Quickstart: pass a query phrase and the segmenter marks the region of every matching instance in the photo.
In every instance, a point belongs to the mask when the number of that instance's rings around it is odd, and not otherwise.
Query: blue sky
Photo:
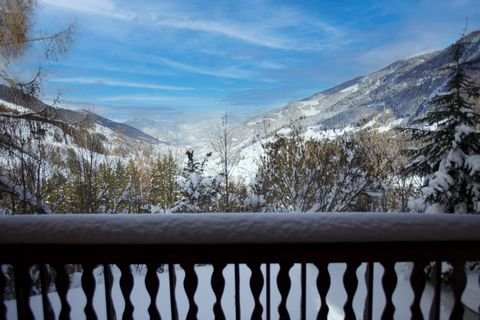
[[[74,42],[67,56],[43,66],[46,70],[44,96],[47,100],[60,92],[63,101],[75,107],[84,107],[118,121],[141,117],[160,120],[187,121],[216,117],[227,110],[239,119],[259,114],[361,75],[375,71],[399,59],[445,47],[459,37],[467,17],[470,31],[480,28],[480,0],[406,0],[388,1],[384,0],[278,1],[256,0],[229,1],[211,0],[141,1],[107,0],[44,0],[39,2],[35,28],[36,32],[47,33],[60,30],[73,21],[77,23]]]

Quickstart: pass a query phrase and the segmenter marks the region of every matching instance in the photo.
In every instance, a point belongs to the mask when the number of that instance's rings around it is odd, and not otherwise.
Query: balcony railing
[[[259,214],[228,214],[127,215],[84,215],[0,216],[0,295],[0,319],[19,319],[73,319],[79,307],[85,319],[139,319],[142,307],[145,319],[324,319],[338,317],[349,319],[390,319],[394,318],[431,319],[478,317],[480,300],[480,272],[466,268],[475,264],[468,261],[480,261],[480,216],[373,213]],[[441,278],[450,269],[448,280]]]

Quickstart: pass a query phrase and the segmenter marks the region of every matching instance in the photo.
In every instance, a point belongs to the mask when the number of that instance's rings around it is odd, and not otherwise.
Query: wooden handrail
[[[5,244],[39,243],[58,244],[198,244],[301,243],[390,242],[421,241],[480,241],[480,215],[420,214],[393,213],[213,213],[206,214],[169,214],[149,215],[141,214],[123,215],[101,214],[72,214],[0,216],[0,243]]]
[[[92,271],[100,266],[104,269],[106,317],[113,320],[122,310],[115,310],[115,302],[112,298],[113,277],[110,269],[116,265],[121,276],[118,282],[125,300],[124,318],[132,317],[135,306],[129,298],[134,286],[130,264],[145,264],[147,268],[145,280],[149,303],[148,312],[150,319],[160,319],[161,310],[166,310],[178,318],[179,301],[175,292],[176,286],[183,286],[187,301],[186,319],[197,319],[199,307],[194,298],[200,282],[195,266],[207,264],[214,266],[210,282],[214,298],[213,313],[219,320],[226,317],[221,303],[226,281],[223,270],[232,265],[235,277],[227,281],[234,282],[235,310],[232,314],[249,317],[242,308],[239,286],[250,286],[253,304],[252,318],[275,319],[270,313],[278,308],[278,318],[307,319],[307,285],[316,288],[321,304],[317,316],[324,319],[331,309],[327,304],[327,293],[333,284],[328,266],[334,263],[346,263],[346,268],[342,280],[347,297],[343,310],[346,318],[364,317],[372,320],[373,291],[381,289],[385,294],[386,304],[380,314],[386,319],[395,314],[394,291],[400,279],[395,270],[396,262],[412,262],[411,285],[414,296],[411,307],[412,316],[421,316],[420,299],[427,282],[433,287],[434,297],[430,313],[432,319],[440,318],[440,301],[444,286],[452,286],[452,318],[459,318],[465,311],[461,297],[466,286],[465,261],[480,261],[480,216],[466,215],[435,215],[376,213],[281,214],[224,214],[168,215],[69,215],[0,217],[0,264],[12,268],[18,312],[20,319],[32,319],[33,313],[28,302],[31,290],[35,283],[31,270],[36,267],[40,272],[40,288],[45,318],[54,318],[48,291],[53,280],[61,302],[60,319],[69,319],[71,307],[66,296],[70,285],[69,274],[64,267],[68,264],[78,264],[83,271],[81,285],[87,299],[84,312],[89,320],[98,317],[93,303],[96,286]],[[11,298],[3,294],[13,276],[0,272],[0,319],[6,319],[5,301]],[[293,285],[300,287],[299,314],[291,315],[287,303],[287,297]],[[365,308],[361,314],[355,313],[353,297],[361,284],[366,287]],[[453,267],[451,284],[442,283],[439,265],[446,262]],[[156,297],[161,286],[169,286],[169,298],[162,299],[165,305],[158,307]],[[158,282],[156,272],[160,265],[168,266],[169,277],[166,282]],[[238,271],[241,264],[252,272],[249,279],[241,278]],[[374,280],[373,268],[381,265],[385,271],[381,279]],[[307,265],[319,271],[316,280],[306,276]],[[292,278],[289,272],[294,265],[301,266],[299,279]],[[176,283],[175,267],[184,272],[184,283]],[[279,298],[279,305],[273,305],[270,296],[273,287]],[[426,277],[425,266],[432,266],[432,282]],[[361,265],[365,266],[365,277],[358,277],[357,273]],[[272,264],[278,266],[275,272],[271,271]]]

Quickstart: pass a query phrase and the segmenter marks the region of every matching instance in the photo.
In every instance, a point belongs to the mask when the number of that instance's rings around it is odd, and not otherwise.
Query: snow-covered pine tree
[[[217,211],[217,206],[218,184],[217,179],[204,175],[204,171],[205,163],[212,153],[208,153],[203,161],[199,162],[194,156],[193,150],[189,150],[186,152],[187,158],[187,163],[183,171],[182,175],[177,177],[177,185],[180,190],[180,199],[172,209],[172,212],[192,213]]]
[[[176,182],[178,167],[177,162],[170,151],[166,154],[161,156],[153,163],[151,173],[151,183],[150,200],[152,204],[151,208],[152,213],[161,212],[166,212],[174,206],[178,196],[179,191]]]
[[[410,172],[424,177],[424,185],[421,198],[410,201],[409,208],[415,211],[434,213],[478,213],[480,209],[478,204],[480,200],[480,118],[475,106],[475,99],[479,98],[480,88],[476,80],[471,75],[474,61],[469,60],[467,52],[469,40],[468,36],[462,38],[452,46],[452,62],[448,67],[450,73],[444,85],[426,102],[429,112],[418,118],[405,130],[419,147],[406,150],[412,161],[406,168]]]

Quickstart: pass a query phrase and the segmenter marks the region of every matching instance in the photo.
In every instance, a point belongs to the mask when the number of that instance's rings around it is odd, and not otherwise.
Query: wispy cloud
[[[224,68],[217,68],[215,69],[196,66],[180,62],[170,59],[164,57],[149,55],[150,62],[157,62],[164,65],[180,70],[188,72],[216,77],[230,78],[235,79],[251,78],[251,77],[255,76],[255,73],[251,71],[245,70],[235,66],[232,66]]]
[[[102,85],[114,87],[126,87],[131,88],[150,89],[161,90],[184,91],[193,90],[193,88],[181,86],[176,86],[155,84],[149,83],[140,82],[136,82],[117,80],[105,78],[91,77],[72,77],[68,78],[54,78],[49,80],[60,83],[88,84],[91,85]]]
[[[267,47],[275,49],[300,49],[299,47],[293,46],[291,44],[287,39],[283,39],[282,37],[252,30],[251,26],[245,25],[236,25],[232,22],[212,21],[197,19],[187,19],[179,17],[172,17],[158,16],[151,20],[156,24],[156,25],[166,27],[185,30],[207,32],[221,35],[230,38],[243,41],[255,45]]]
[[[275,70],[281,70],[285,68],[286,67],[284,64],[270,61],[262,61],[257,63],[257,66],[264,69]]]
[[[110,119],[120,122],[137,118],[143,118],[148,119],[169,121],[173,118],[185,116],[185,112],[174,107],[153,105],[149,106],[127,105],[123,106],[104,104],[95,104],[82,102],[79,100],[66,100],[56,106],[59,107],[75,110],[87,110],[105,116]]]
[[[41,2],[44,4],[62,8],[64,9],[76,11],[89,14],[101,15],[124,20],[133,20],[135,17],[135,15],[119,9],[116,5],[113,0],[84,0],[80,1],[60,0],[42,0]]]
[[[275,87],[263,88],[253,88],[236,91],[229,94],[223,101],[234,106],[244,106],[248,105],[252,106],[257,104],[266,105],[276,105],[277,107],[285,104],[297,98],[299,99],[304,97],[310,92],[306,91],[302,86],[273,86]]]
[[[187,30],[199,32],[206,32],[245,42],[253,45],[275,49],[301,51],[308,50],[313,51],[322,50],[331,47],[333,43],[322,41],[320,37],[315,41],[299,41],[294,37],[289,37],[285,32],[284,28],[290,27],[292,32],[295,26],[289,25],[284,25],[273,28],[258,21],[246,23],[241,23],[234,21],[217,21],[205,20],[198,18],[194,19],[184,18],[180,16],[173,17],[159,16],[151,19],[151,23],[159,26],[183,30]],[[336,28],[330,27],[320,27],[321,31],[328,36],[340,36]],[[315,23],[310,26],[316,26],[323,25],[323,23],[319,24]]]
[[[480,21],[477,0],[456,0],[440,2],[436,0],[398,1],[366,0],[361,2],[347,1],[244,0],[240,1],[220,0],[211,1],[199,0],[178,1],[160,0],[39,0],[39,30],[51,28],[62,26],[62,20],[77,19],[79,28],[72,49],[66,59],[53,67],[54,86],[64,82],[70,100],[75,95],[96,104],[122,108],[131,107],[159,108],[167,107],[200,117],[207,111],[235,108],[235,112],[253,110],[257,113],[343,82],[362,74],[373,72],[395,61],[432,49],[442,49],[457,38],[468,15],[472,29],[478,28]]]
[[[205,97],[199,96],[185,96],[163,95],[132,94],[128,94],[124,95],[117,95],[107,96],[100,99],[101,101],[106,102],[121,102],[125,103],[138,102],[145,102],[151,104],[167,106],[200,107],[204,107],[219,106],[223,104],[219,99]]]
[[[91,0],[81,1],[59,0],[42,0],[45,4],[69,10],[77,11],[82,13],[100,15],[141,24],[173,29],[207,33],[221,36],[254,45],[273,49],[294,50],[322,50],[327,47],[331,46],[331,42],[322,42],[319,38],[316,42],[308,41],[297,41],[296,37],[285,36],[285,30],[299,28],[303,31],[322,33],[324,37],[335,37],[338,41],[342,34],[339,28],[318,19],[313,18],[292,8],[283,8],[279,6],[265,5],[261,8],[257,7],[253,12],[248,4],[239,9],[248,8],[254,17],[244,21],[233,16],[217,18],[212,16],[208,11],[204,14],[198,14],[198,7],[192,6],[177,7],[171,3],[155,3],[156,7],[138,5],[127,7],[111,0]],[[276,12],[267,19],[263,14],[255,17],[256,10],[267,13]]]

